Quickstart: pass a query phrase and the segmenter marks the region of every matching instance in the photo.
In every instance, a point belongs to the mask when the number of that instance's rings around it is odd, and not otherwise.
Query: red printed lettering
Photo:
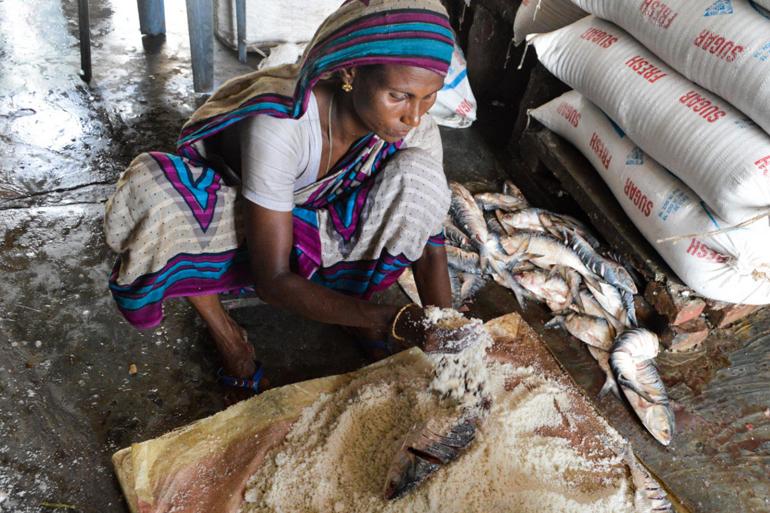
[[[653,0],[644,0],[640,8],[641,14],[651,23],[667,30],[678,15],[678,13],[673,11],[668,5],[661,1]]]
[[[568,121],[573,127],[578,128],[581,117],[580,113],[571,104],[564,102],[559,105],[557,112]]]
[[[631,201],[646,217],[649,217],[652,211],[654,204],[638,187],[632,180],[627,178],[624,188],[624,193]]]
[[[590,146],[594,152],[601,161],[605,169],[608,169],[612,159],[612,156],[604,143],[595,131],[592,135],[590,142]]]
[[[707,52],[728,63],[734,62],[744,51],[745,47],[736,43],[708,30],[702,30],[693,43],[697,47]]]
[[[618,41],[618,37],[597,28],[591,27],[583,33],[580,37],[597,45],[604,49],[608,48]]]
[[[686,252],[686,253],[699,259],[720,263],[724,263],[729,261],[729,257],[718,252],[712,249],[697,239],[693,238]]]
[[[665,77],[668,74],[641,56],[635,56],[628,60],[625,64],[639,75],[652,84]]]
[[[761,172],[763,176],[767,176],[770,171],[770,155],[762,158],[755,162],[757,169]]]
[[[710,123],[714,123],[728,114],[722,108],[715,104],[710,100],[704,97],[695,91],[690,91],[678,99],[680,103],[691,109],[692,111],[696,113],[702,118]]]

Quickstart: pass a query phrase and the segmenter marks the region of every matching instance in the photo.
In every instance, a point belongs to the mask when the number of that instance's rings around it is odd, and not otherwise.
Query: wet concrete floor
[[[0,512],[74,511],[106,513],[127,511],[108,459],[115,450],[161,434],[224,408],[223,390],[214,380],[219,359],[187,302],[170,300],[162,328],[138,333],[124,322],[114,307],[105,283],[115,257],[105,246],[101,226],[104,204],[120,173],[137,153],[151,149],[170,150],[182,123],[203,98],[193,93],[183,0],[166,0],[166,38],[141,38],[135,1],[91,0],[94,77],[89,86],[79,79],[76,0],[0,0],[0,268],[3,278],[0,290]],[[620,431],[633,440],[638,452],[697,511],[768,511],[770,442],[769,316],[761,314],[732,330],[718,333],[703,349],[684,355],[663,355],[660,364],[678,409],[682,434],[670,449],[662,449],[645,434],[623,404],[606,398],[598,406]],[[352,370],[365,363],[356,346],[336,329],[310,322],[266,306],[246,306],[232,310],[236,319],[247,327],[273,385]],[[491,189],[504,173],[480,130],[444,130],[447,174],[477,190]],[[535,306],[524,312],[577,381],[592,395],[598,391],[601,373],[581,345],[558,332],[541,330],[544,313]],[[516,309],[510,293],[491,285],[482,292],[471,312],[487,319]],[[239,65],[232,50],[217,46],[215,75],[217,83],[253,68],[255,61]],[[393,289],[382,300],[405,301],[399,290]],[[129,365],[136,364],[139,373],[130,376]]]

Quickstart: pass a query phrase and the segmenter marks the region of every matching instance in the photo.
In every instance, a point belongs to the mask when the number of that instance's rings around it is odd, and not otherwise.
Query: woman
[[[162,319],[162,299],[187,296],[208,327],[223,360],[225,373],[236,378],[228,383],[257,389],[262,374],[245,332],[223,309],[217,294],[252,287],[263,300],[318,321],[349,327],[376,346],[396,341],[426,346],[420,308],[368,303],[372,293],[389,287],[407,266],[412,266],[423,304],[447,307],[452,303],[441,226],[451,200],[443,173],[441,142],[436,125],[426,113],[433,104],[451,60],[454,38],[444,9],[438,0],[349,0],[322,24],[299,64],[249,74],[227,82],[195,113],[182,130],[176,155],[153,152],[140,155],[124,173],[107,207],[105,222],[108,245],[120,254],[109,284],[119,308],[129,322],[142,329],[157,325]]]

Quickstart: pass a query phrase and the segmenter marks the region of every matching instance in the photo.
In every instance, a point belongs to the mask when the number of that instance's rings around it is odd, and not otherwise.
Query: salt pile
[[[626,442],[612,430],[610,439],[593,434],[584,437],[575,427],[586,415],[574,408],[576,394],[558,382],[545,378],[537,369],[485,361],[484,355],[492,339],[482,331],[480,341],[458,354],[426,357],[421,365],[382,365],[331,394],[324,395],[304,411],[281,445],[272,452],[247,484],[242,513],[294,512],[413,512],[417,513],[530,512],[621,513],[634,511],[634,487],[621,453]],[[439,470],[418,489],[391,503],[382,499],[383,483],[391,460],[406,433],[418,422],[451,415],[477,401],[480,386],[491,406],[473,444],[453,463]]]

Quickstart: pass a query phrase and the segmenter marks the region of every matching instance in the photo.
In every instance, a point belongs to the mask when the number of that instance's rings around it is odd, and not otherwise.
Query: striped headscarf
[[[319,79],[340,69],[373,64],[402,64],[428,69],[446,76],[452,57],[454,36],[445,10],[439,0],[347,0],[337,11],[327,18],[318,30],[299,63],[252,73],[230,80],[214,93],[193,115],[183,128],[177,143],[177,152],[193,161],[200,160],[196,143],[251,115],[264,114],[276,117],[297,119],[303,115],[307,108],[311,91]]]

